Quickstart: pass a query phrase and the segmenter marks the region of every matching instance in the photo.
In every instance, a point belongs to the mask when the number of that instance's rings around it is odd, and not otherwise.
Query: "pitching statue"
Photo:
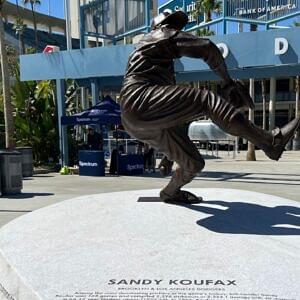
[[[249,94],[242,84],[231,79],[222,55],[217,46],[210,39],[196,37],[189,33],[181,31],[188,22],[188,16],[180,10],[173,12],[164,12],[153,19],[151,32],[145,35],[137,45],[129,59],[120,98],[123,125],[130,135],[150,145],[163,153],[171,161],[175,161],[178,166],[170,181],[160,192],[161,199],[166,202],[191,204],[200,202],[202,198],[180,189],[186,184],[190,182],[198,172],[202,170],[205,164],[204,160],[195,146],[191,141],[182,125],[204,116],[208,117],[223,130],[231,135],[243,137],[264,151],[271,160],[278,160],[281,156],[286,144],[292,138],[300,123],[300,119],[294,119],[282,128],[277,128],[271,132],[266,131],[256,126],[246,118],[241,108],[254,108],[254,104]],[[209,90],[176,85],[174,70],[174,60],[183,56],[203,59],[208,65],[222,80],[222,86],[220,95]]]

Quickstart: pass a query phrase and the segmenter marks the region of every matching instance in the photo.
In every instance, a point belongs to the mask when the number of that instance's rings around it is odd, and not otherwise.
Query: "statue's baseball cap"
[[[183,11],[179,10],[177,10],[173,12],[169,9],[166,9],[152,20],[151,28],[154,29],[159,27],[163,25],[169,25],[173,28],[181,31],[188,22],[188,17]]]

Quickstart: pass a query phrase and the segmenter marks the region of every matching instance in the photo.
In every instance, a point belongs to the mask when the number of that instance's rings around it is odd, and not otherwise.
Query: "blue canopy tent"
[[[115,125],[121,125],[121,116],[120,107],[118,103],[117,103],[108,96],[106,96],[103,100],[98,103],[94,106],[82,112],[75,114],[71,116],[61,116],[61,124],[64,125],[106,125],[110,124]]]
[[[118,127],[121,123],[121,113],[119,104],[114,101],[110,96],[105,96],[102,101],[99,102],[94,106],[79,113],[75,114],[71,116],[61,116],[61,126],[88,125],[115,125],[117,134],[116,137],[117,150],[118,148]],[[118,173],[118,161],[117,163],[117,175]]]

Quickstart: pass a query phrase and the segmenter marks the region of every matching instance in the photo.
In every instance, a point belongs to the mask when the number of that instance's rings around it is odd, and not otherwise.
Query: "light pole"
[[[72,45],[71,28],[70,11],[70,4],[69,0],[64,0],[64,8],[66,23],[66,34],[67,46],[67,50],[72,50]]]
[[[255,145],[248,141],[248,149],[246,159],[248,161],[256,161],[255,149]],[[254,100],[255,98],[255,93],[254,78],[250,78],[249,83],[249,93],[252,99]],[[254,122],[254,109],[250,109],[249,107],[249,120],[253,122]]]
[[[298,76],[296,76],[296,93],[295,110],[295,118],[300,117],[299,110],[300,110],[299,106],[300,100],[300,77]],[[295,134],[293,141],[293,150],[300,150],[300,134],[299,129]]]

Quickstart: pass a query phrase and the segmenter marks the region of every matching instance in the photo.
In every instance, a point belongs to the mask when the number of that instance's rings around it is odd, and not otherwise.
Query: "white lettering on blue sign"
[[[145,165],[141,164],[130,165],[128,163],[126,167],[127,171],[138,170],[139,170],[144,168],[144,166]]]
[[[229,50],[228,46],[224,43],[219,43],[215,45],[221,50],[223,58],[227,58],[229,54]]]
[[[285,38],[281,37],[277,37],[274,41],[274,54],[277,55],[282,55],[286,53],[287,53],[289,46],[288,40]],[[227,58],[229,54],[230,51],[228,45],[222,42],[215,45],[220,49],[224,58]]]
[[[279,5],[271,6],[267,7],[267,12],[272,13],[278,12],[281,11],[286,11],[293,10],[297,8],[297,5],[294,3],[292,4]],[[242,16],[243,15],[250,15],[258,13],[265,13],[266,9],[266,7],[259,7],[255,8],[249,8],[235,9],[237,10],[236,15]]]
[[[79,166],[84,167],[98,167],[98,163],[94,162],[85,162],[79,161]]]
[[[287,40],[286,38],[278,37],[280,38],[275,38],[275,55],[281,55],[285,54],[288,50],[289,45]]]

